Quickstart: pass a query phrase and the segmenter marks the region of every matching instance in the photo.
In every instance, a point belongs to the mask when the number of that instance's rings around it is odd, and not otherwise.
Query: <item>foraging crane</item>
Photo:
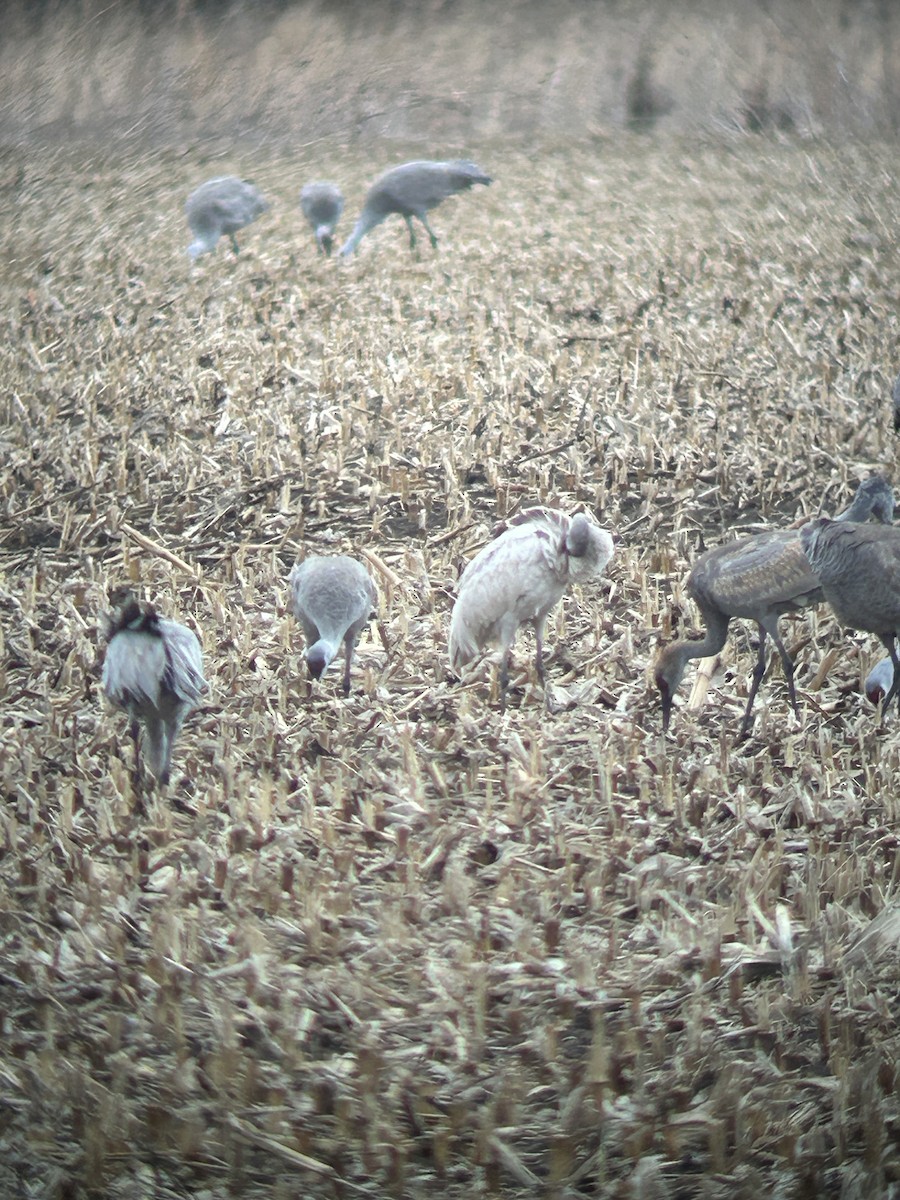
[[[257,188],[251,183],[233,176],[210,179],[198,187],[188,198],[186,205],[187,220],[194,238],[187,251],[192,260],[214,249],[221,236],[228,235],[235,255],[240,251],[234,233],[257,219],[269,206]]]
[[[339,252],[342,258],[352,254],[363,237],[393,213],[403,216],[408,228],[410,249],[415,249],[416,241],[412,218],[416,217],[428,233],[432,248],[437,249],[438,240],[428,222],[427,212],[450,196],[468,189],[477,184],[490,185],[492,181],[475,163],[466,160],[434,161],[412,161],[391,169],[382,174],[369,189],[362,212],[350,236]]]
[[[687,590],[699,608],[707,631],[701,640],[679,640],[663,648],[655,663],[655,681],[660,693],[664,732],[668,729],[674,697],[689,660],[717,655],[724,645],[732,618],[753,619],[760,630],[758,655],[738,740],[743,740],[749,730],[753,704],[766,670],[765,637],[770,635],[781,657],[791,706],[797,713],[794,667],[777,629],[780,615],[798,611],[823,601],[823,589],[802,548],[799,530],[779,530],[749,536],[704,552],[693,566],[687,580]],[[872,514],[887,525],[893,518],[893,494],[885,479],[874,475],[860,483],[852,504],[836,521],[862,521]]]
[[[897,655],[896,639],[900,629],[900,529],[834,521],[822,517],[803,527],[800,532],[802,547],[820,582],[825,597],[840,622],[849,627],[877,634],[888,652],[893,673],[889,689],[884,697],[882,711],[886,712],[894,696],[900,694],[900,662]]]
[[[867,697],[873,705],[877,705],[888,693],[892,687],[894,676],[893,665],[890,657],[884,657],[872,668],[865,679],[864,688]]]
[[[129,713],[136,754],[138,743],[138,721],[143,723],[147,758],[151,772],[162,787],[168,783],[175,741],[185,719],[207,687],[203,674],[201,647],[196,635],[187,627],[159,616],[151,605],[139,603],[128,588],[118,588],[109,595],[115,609],[106,631],[108,644],[102,671],[102,686],[109,700]]]
[[[613,554],[613,539],[584,512],[571,517],[557,510],[533,506],[497,527],[495,538],[470,561],[463,572],[451,620],[449,646],[451,667],[458,671],[490,643],[500,644],[501,652],[500,672],[501,706],[505,711],[510,650],[519,626],[529,621],[535,629],[537,674],[543,686],[543,632],[546,619],[571,582],[582,582],[600,576]]]
[[[376,587],[365,567],[358,561],[348,556],[310,556],[294,567],[289,578],[292,611],[302,626],[307,645],[306,660],[311,676],[320,679],[343,642],[345,659],[343,689],[345,696],[350,694],[350,675],[353,652],[360,634],[367,623],[378,599]]]
[[[344,209],[344,197],[339,187],[331,182],[310,182],[303,187],[300,194],[300,206],[304,216],[313,230],[320,253],[329,256],[331,253],[335,229]]]

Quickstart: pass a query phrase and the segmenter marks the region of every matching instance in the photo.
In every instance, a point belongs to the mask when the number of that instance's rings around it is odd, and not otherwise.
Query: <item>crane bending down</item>
[[[203,674],[201,647],[196,635],[187,627],[159,616],[152,606],[140,604],[126,587],[110,593],[115,610],[107,628],[108,645],[102,672],[102,686],[109,700],[129,713],[136,754],[138,743],[138,722],[144,723],[146,756],[151,771],[161,786],[168,784],[175,741],[185,719],[207,687]]]
[[[187,220],[194,239],[186,250],[193,260],[203,253],[214,250],[220,238],[225,235],[229,236],[234,255],[238,255],[239,249],[235,236],[236,231],[256,220],[269,206],[258,189],[251,183],[234,176],[227,176],[208,180],[191,193],[186,203]]]
[[[310,674],[318,680],[332,661],[343,642],[345,659],[343,690],[345,695],[349,695],[352,656],[356,643],[378,600],[375,584],[362,563],[348,556],[311,556],[294,567],[289,577],[292,610],[302,627],[307,644],[306,659]]]
[[[461,576],[458,595],[452,613],[449,644],[451,667],[457,671],[477,656],[489,642],[501,647],[500,677],[501,707],[505,710],[510,650],[519,626],[529,621],[534,626],[536,642],[536,670],[543,685],[544,681],[543,660],[543,632],[546,619],[571,582],[584,582],[601,575],[613,553],[613,539],[584,512],[571,517],[557,510],[536,507],[525,510],[498,528],[498,535],[471,560]]]
[[[415,249],[416,241],[412,218],[416,217],[425,228],[433,248],[437,248],[438,240],[427,219],[427,213],[448,197],[468,189],[477,184],[490,185],[493,180],[474,163],[466,160],[440,161],[412,161],[388,170],[375,181],[368,191],[362,211],[350,236],[340,250],[342,258],[352,254],[364,236],[395,212],[403,217],[408,227],[410,249]]]
[[[328,257],[331,253],[335,229],[344,209],[344,197],[338,185],[328,182],[316,181],[306,184],[302,189],[300,195],[300,207],[315,236],[319,252]]]
[[[687,591],[699,608],[707,631],[701,640],[679,640],[662,649],[655,664],[655,681],[660,694],[664,730],[668,729],[675,694],[689,660],[717,655],[726,641],[729,624],[734,617],[755,620],[759,630],[759,650],[738,740],[745,738],[749,730],[753,705],[766,670],[765,637],[772,637],[782,661],[791,705],[797,713],[794,667],[778,631],[779,616],[821,603],[824,597],[820,582],[802,548],[800,530],[779,530],[750,536],[710,550],[699,557],[687,578]],[[852,505],[836,520],[840,522],[863,521],[871,514],[887,525],[893,518],[893,494],[885,479],[874,475],[860,483]]]
[[[883,700],[882,713],[886,712],[895,695],[900,696],[900,662],[897,655],[896,640],[900,630],[900,529],[818,519],[800,530],[803,549],[819,578],[825,598],[840,621],[851,628],[876,633],[887,650],[892,668],[891,683]]]

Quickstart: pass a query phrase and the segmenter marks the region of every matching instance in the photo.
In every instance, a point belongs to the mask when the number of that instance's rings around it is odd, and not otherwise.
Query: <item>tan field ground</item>
[[[690,665],[665,738],[650,668],[657,647],[700,626],[682,582],[698,551],[734,535],[841,508],[872,469],[896,478],[889,390],[900,363],[897,148],[742,140],[690,144],[625,138],[579,145],[489,143],[460,146],[497,180],[434,211],[440,248],[410,254],[399,218],[372,232],[351,261],[320,259],[295,204],[306,179],[336,178],[347,192],[344,237],[376,172],[434,148],[383,143],[365,155],[325,143],[290,156],[8,150],[0,161],[0,187],[14,223],[3,223],[0,576],[3,800],[0,820],[0,1195],[54,1197],[639,1197],[896,1197],[900,1192],[900,1035],[897,1027],[900,849],[900,720],[894,710],[880,729],[859,682],[882,651],[873,637],[841,630],[824,608],[782,624],[796,662],[801,717],[792,715],[777,659],[759,694],[751,738],[735,745],[755,653],[755,629],[740,621],[706,681]],[[547,704],[534,672],[531,634],[519,635],[508,712],[500,714],[491,656],[460,681],[448,670],[447,631],[458,575],[500,518],[534,502],[589,509],[618,539],[608,576],[568,597],[548,623]],[[211,692],[183,729],[167,793],[137,792],[127,722],[99,693],[107,588],[126,581],[201,636]],[[366,557],[381,592],[380,614],[360,643],[348,700],[337,667],[311,685],[284,581],[299,556],[343,551]],[[200,180],[233,171],[255,180],[273,204],[257,223],[190,268],[182,203]]]

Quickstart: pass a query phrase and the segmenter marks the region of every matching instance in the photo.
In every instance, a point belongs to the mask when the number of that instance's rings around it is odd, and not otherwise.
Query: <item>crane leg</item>
[[[794,665],[787,651],[776,627],[769,631],[774,641],[780,655],[786,679],[788,694],[795,715],[799,716],[798,706],[794,682]]]
[[[438,240],[427,219],[424,213],[419,213],[419,219],[428,233],[432,248],[436,250],[438,245]]]
[[[350,680],[352,656],[354,647],[354,643],[351,639],[347,638],[344,643],[345,661],[342,686],[345,697],[349,696],[351,688]]]
[[[505,713],[506,709],[506,703],[509,680],[509,648],[507,647],[503,652],[501,659],[499,673],[501,713]]]
[[[239,255],[239,248],[235,236],[232,232],[230,235],[230,240],[233,252],[235,255]]]
[[[760,625],[759,630],[760,637],[757,661],[752,672],[752,681],[747,703],[738,738],[738,742],[743,741],[748,734],[750,726],[752,708],[766,669],[765,643],[766,639],[766,632]]]
[[[410,250],[414,250],[416,245],[416,238],[411,216],[406,216],[405,218],[409,234],[409,246]]]

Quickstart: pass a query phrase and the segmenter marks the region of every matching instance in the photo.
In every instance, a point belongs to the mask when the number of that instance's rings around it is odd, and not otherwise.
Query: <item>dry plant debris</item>
[[[859,687],[879,647],[839,629],[824,608],[784,625],[801,701],[798,722],[778,686],[761,691],[749,741],[733,745],[755,656],[749,627],[736,629],[693,706],[682,696],[665,739],[649,668],[657,646],[697,624],[682,582],[697,552],[730,536],[840,508],[869,469],[896,474],[890,390],[897,369],[900,200],[894,147],[741,141],[691,144],[634,139],[589,145],[467,146],[497,181],[476,203],[443,208],[441,250],[408,254],[401,225],[343,264],[317,256],[295,202],[300,181],[320,173],[339,180],[354,210],[373,171],[373,156],[319,145],[315,160],[238,153],[134,156],[6,150],[4,177],[16,220],[4,224],[0,569],[3,803],[0,809],[0,1191],[42,1197],[583,1196],[895,1195],[900,1184],[896,926],[900,731],[893,715],[880,731]],[[500,519],[532,503],[591,510],[619,539],[609,576],[570,595],[551,617],[548,715],[524,638],[516,652],[507,714],[499,717],[490,660],[463,685],[447,669],[448,619],[459,573]],[[125,582],[199,632],[211,691],[180,736],[171,786],[140,811],[132,791],[126,719],[101,703],[98,661],[107,588]],[[362,556],[378,575],[381,611],[359,644],[349,699],[334,680],[310,687],[283,583],[301,551]],[[188,266],[183,199],[204,176],[249,174],[273,202],[233,256],[223,249]],[[383,160],[422,156],[424,146],[390,146]]]

